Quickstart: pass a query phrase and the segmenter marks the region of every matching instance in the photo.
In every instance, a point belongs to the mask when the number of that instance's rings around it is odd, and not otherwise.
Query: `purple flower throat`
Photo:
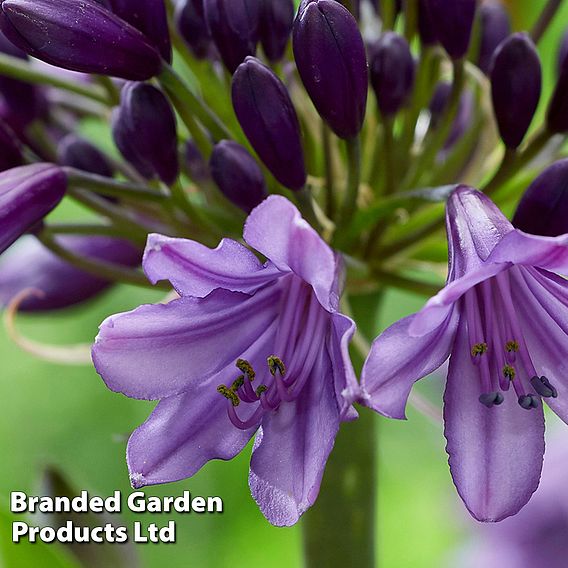
[[[531,276],[544,283],[549,279],[537,269],[515,266],[477,285],[464,294],[462,301],[466,317],[472,364],[477,367],[483,393],[478,400],[489,408],[503,403],[504,399],[502,392],[507,391],[512,385],[518,398],[518,402],[521,407],[528,410],[539,407],[539,398],[530,392],[533,390],[544,398],[557,397],[557,391],[547,378],[538,374],[532,359],[517,316],[517,309],[513,299],[512,288],[531,286]]]
[[[281,298],[281,317],[276,335],[275,354],[267,358],[268,371],[263,382],[254,390],[252,384],[257,377],[256,371],[246,359],[237,359],[236,366],[241,373],[230,386],[222,384],[216,390],[227,399],[227,410],[230,421],[239,429],[246,430],[259,424],[266,413],[277,410],[282,403],[296,400],[304,387],[321,352],[321,342],[318,338],[325,338],[327,322],[326,311],[322,308],[310,286],[293,274],[282,278],[276,285],[282,287]],[[242,420],[236,409],[241,403],[248,404],[249,418]],[[285,361],[289,363],[288,370]]]

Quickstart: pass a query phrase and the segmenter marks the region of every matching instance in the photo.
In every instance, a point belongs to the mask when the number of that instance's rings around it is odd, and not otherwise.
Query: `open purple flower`
[[[284,197],[271,196],[251,212],[243,233],[247,243],[270,260],[262,264],[253,252],[236,241],[224,239],[214,251],[194,241],[150,235],[143,263],[147,276],[153,283],[167,278],[182,297],[166,305],[146,305],[126,314],[113,315],[102,324],[93,349],[93,362],[109,388],[134,398],[161,400],[148,420],[132,434],[128,445],[127,458],[133,487],[137,487],[179,480],[193,475],[211,459],[232,459],[257,432],[248,480],[252,494],[268,521],[279,526],[293,525],[314,502],[318,494],[323,472],[341,421],[357,417],[350,404],[358,389],[347,348],[355,326],[350,319],[338,312],[341,261]]]
[[[421,311],[394,324],[375,340],[362,374],[364,403],[387,417],[403,419],[406,401],[414,382],[435,370],[450,356],[450,361],[444,401],[445,434],[451,472],[458,491],[472,515],[481,521],[498,521],[516,513],[525,505],[538,486],[544,453],[544,424],[542,397],[564,421],[568,421],[568,383],[566,372],[568,353],[568,282],[555,274],[568,272],[568,236],[548,237],[531,235],[514,228],[487,196],[471,188],[460,185],[451,196],[447,208],[447,224],[449,239],[449,274],[446,287],[428,302]]]

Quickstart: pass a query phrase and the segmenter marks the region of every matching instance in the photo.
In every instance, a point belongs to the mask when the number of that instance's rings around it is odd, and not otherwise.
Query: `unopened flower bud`
[[[260,17],[260,5],[258,0],[204,0],[205,17],[214,42],[225,65],[230,72],[234,73],[238,66],[244,61],[247,56],[255,54],[258,40]]]
[[[52,164],[39,163],[11,169],[0,173],[0,253],[4,251],[23,234],[43,219],[61,200],[65,193],[67,185],[66,177],[62,169]]]
[[[547,126],[550,131],[556,133],[564,133],[568,132],[568,59],[565,59],[562,66],[559,71],[559,75],[551,98],[549,104],[547,112]]]
[[[68,134],[59,143],[57,149],[58,164],[74,168],[87,172],[106,177],[113,177],[113,169],[104,154],[96,147],[88,141],[74,134]]]
[[[553,237],[568,233],[568,159],[563,159],[549,166],[535,179],[525,192],[519,203],[512,222],[515,227],[527,233],[544,236]]]
[[[541,95],[541,66],[539,57],[534,45],[527,33],[515,33],[500,44],[494,56],[491,73],[491,81],[493,108],[501,137],[508,148],[515,149],[520,145],[533,119]]]
[[[476,6],[476,0],[427,0],[427,7],[434,33],[440,43],[452,59],[457,60],[463,58],[466,54],[469,46],[474,19]]]
[[[232,90],[232,99],[235,113],[244,132],[260,158],[278,181],[288,189],[299,190],[305,185],[306,173],[298,117],[286,88],[279,78],[256,58],[247,57],[244,63],[240,65],[233,77]]]
[[[23,159],[20,142],[10,127],[2,121],[0,121],[0,172],[22,165]]]
[[[334,0],[303,0],[294,24],[293,35],[293,45],[295,61],[303,83],[318,112],[338,136],[346,139],[355,137],[361,129],[365,115],[368,87],[367,63],[364,44],[355,19],[346,8]]]
[[[211,36],[205,19],[204,6],[204,0],[182,0],[177,6],[175,14],[175,19],[178,32],[190,48],[194,55],[199,59],[203,59],[207,57],[209,53],[211,45]]]
[[[269,60],[273,62],[280,60],[283,56],[291,34],[295,11],[293,0],[260,0],[260,24],[259,31],[260,39],[264,52]]]
[[[142,33],[94,0],[2,0],[0,12],[0,28],[7,38],[25,52],[43,61],[59,67],[81,72],[108,75],[134,80],[149,79],[160,72],[162,64],[160,54]]]
[[[477,65],[484,73],[489,74],[493,55],[499,44],[509,36],[511,32],[511,22],[507,10],[499,0],[491,0],[481,5],[479,15],[480,19],[481,37]]]
[[[177,150],[177,135],[175,114],[166,96],[154,86],[144,83],[127,83],[122,89],[120,106],[113,112],[112,127],[115,143],[125,158],[147,179],[157,177],[170,186],[175,181],[179,172],[179,164]]]
[[[214,147],[210,162],[211,173],[215,182],[223,194],[233,203],[248,213],[267,197],[267,193],[264,178],[260,166],[244,147],[234,141],[222,141]]]
[[[0,75],[0,119],[4,120],[13,130],[20,134],[32,122],[43,115],[46,111],[47,103],[40,87],[6,76]],[[0,52],[20,59],[27,59],[27,55],[6,38],[4,34],[0,31]]]
[[[383,115],[388,116],[396,114],[404,105],[407,101],[414,85],[415,65],[408,43],[403,37],[393,32],[385,32],[371,49],[370,64],[370,72],[371,84],[375,93],[379,109]]]
[[[109,0],[111,11],[122,19],[141,31],[160,52],[164,60],[171,64],[172,58],[172,50],[169,32],[166,8],[164,0]]]
[[[108,281],[81,270],[63,260],[45,247],[34,237],[30,235],[22,238],[8,250],[0,259],[0,306],[6,306],[19,293],[26,289],[38,290],[41,294],[28,296],[17,308],[22,311],[35,312],[62,309],[83,302],[96,296],[113,284]],[[104,236],[79,236],[63,235],[57,237],[57,243],[73,253],[86,258],[132,268],[138,266],[141,261],[141,252],[128,241]]]
[[[418,0],[418,29],[420,38],[423,45],[427,46],[434,45],[438,41],[431,20],[430,14],[427,5],[428,0]]]

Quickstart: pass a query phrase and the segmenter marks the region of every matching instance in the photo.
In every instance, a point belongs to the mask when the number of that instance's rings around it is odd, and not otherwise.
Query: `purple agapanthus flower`
[[[226,238],[214,251],[194,241],[150,235],[143,263],[146,274],[153,283],[167,278],[182,297],[166,305],[146,305],[128,313],[112,316],[102,323],[92,354],[97,369],[109,388],[134,398],[160,400],[150,418],[131,435],[126,453],[132,484],[136,487],[179,480],[194,475],[209,459],[233,459],[256,433],[249,478],[251,492],[268,521],[279,526],[293,525],[316,499],[327,458],[331,452],[340,422],[357,417],[350,403],[358,389],[347,346],[355,328],[353,322],[338,311],[342,262],[285,198],[272,195],[251,212],[244,229],[245,242],[268,259],[263,265],[248,247]]]
[[[396,323],[376,339],[362,373],[362,386],[366,405],[387,416],[403,420],[407,398],[414,382],[435,370],[450,356],[450,361],[444,401],[445,433],[452,477],[459,493],[472,515],[480,521],[498,521],[516,513],[525,505],[538,486],[544,454],[544,422],[542,398],[564,421],[568,421],[568,282],[556,274],[568,272],[568,236],[546,237],[530,235],[514,228],[487,196],[469,187],[459,186],[450,197],[447,206],[447,226],[449,238],[449,274],[446,287],[428,302],[423,310]]]

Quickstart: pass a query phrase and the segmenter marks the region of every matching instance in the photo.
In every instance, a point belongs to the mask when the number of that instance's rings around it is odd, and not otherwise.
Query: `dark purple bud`
[[[127,83],[122,89],[120,106],[113,112],[112,123],[113,136],[117,146],[125,158],[147,179],[157,177],[170,186],[177,178],[179,171],[179,165],[177,149],[177,134],[175,114],[166,96],[154,86],[144,83]]]
[[[436,33],[432,24],[429,11],[427,5],[428,0],[418,0],[418,30],[422,44],[427,46],[434,45],[437,41]]]
[[[396,114],[406,103],[412,91],[414,83],[415,65],[408,43],[403,37],[393,32],[385,32],[371,48],[370,63],[370,72],[371,84],[375,93],[379,109],[383,115],[388,116]]]
[[[164,0],[109,0],[110,7],[113,13],[142,32],[159,51],[164,59],[170,64],[172,60],[172,50],[169,32],[166,8]]]
[[[200,59],[206,58],[209,54],[211,43],[211,36],[205,19],[204,8],[204,0],[183,0],[177,6],[175,14],[175,18],[177,29],[181,36],[188,45],[195,56]]]
[[[283,57],[291,34],[295,10],[293,0],[260,0],[260,39],[264,52],[269,60],[273,62],[279,61]]]
[[[244,63],[239,66],[233,77],[232,88],[232,99],[235,112],[243,131],[260,158],[278,181],[287,188],[294,190],[302,189],[306,181],[306,175],[299,122],[291,99],[283,83],[271,70],[254,57],[247,57]]]
[[[234,204],[248,213],[263,201],[268,196],[261,168],[256,161],[244,147],[234,141],[222,141],[214,147],[210,161],[210,165],[212,177],[223,194]]]
[[[11,128],[6,124],[0,120],[0,172],[22,165],[23,161],[21,146],[20,142]]]
[[[62,309],[85,301],[99,294],[111,285],[110,282],[83,271],[66,262],[46,248],[34,236],[25,236],[12,246],[0,259],[0,305],[5,306],[20,292],[29,288],[42,292],[41,296],[30,295],[19,307],[20,310],[33,312]],[[127,267],[135,267],[140,264],[142,253],[127,241],[103,236],[65,236],[56,237],[59,244],[74,253],[87,258]]]
[[[187,174],[192,180],[198,183],[209,181],[211,177],[209,167],[203,155],[193,140],[188,140],[185,144],[183,165]]]
[[[461,95],[457,113],[455,118],[449,135],[444,145],[444,150],[449,150],[458,142],[467,131],[472,124],[475,110],[475,101],[473,93],[469,89],[465,89]],[[435,129],[445,110],[448,103],[451,91],[451,85],[446,82],[440,82],[437,86],[429,106],[431,117],[431,124]]]
[[[210,32],[224,64],[230,72],[234,73],[238,66],[244,61],[247,56],[255,54],[258,40],[260,17],[260,5],[258,0],[204,0],[205,16]]]
[[[358,134],[362,126],[365,114],[368,88],[367,64],[364,44],[355,19],[347,9],[334,0],[303,0],[294,24],[293,37],[294,55],[300,76],[307,91],[318,112],[340,138],[353,138]]]
[[[556,83],[552,96],[550,100],[547,112],[547,126],[550,131],[556,133],[564,133],[568,132],[568,60],[565,60]]]
[[[39,87],[8,77],[0,75],[0,119],[4,120],[10,127],[18,133],[22,133],[27,126],[45,113],[47,103]],[[27,59],[27,55],[13,44],[0,32],[0,52],[21,59]]]
[[[480,33],[481,33],[479,54],[477,63],[479,68],[486,74],[489,74],[492,58],[499,44],[509,36],[511,32],[511,23],[508,13],[506,9],[499,0],[491,0],[482,4],[480,8]]]
[[[74,168],[87,172],[106,177],[113,177],[113,169],[105,155],[96,147],[88,141],[74,134],[68,134],[59,143],[57,149],[58,164]]]
[[[427,0],[426,3],[434,33],[438,40],[452,59],[457,60],[463,58],[466,54],[469,46],[474,19],[476,6],[476,0]]]
[[[541,66],[539,57],[531,38],[525,33],[515,33],[500,44],[494,55],[490,77],[491,81],[493,108],[501,137],[508,148],[515,149],[520,145],[533,119],[541,95]]]
[[[4,251],[23,234],[42,220],[61,200],[65,194],[67,183],[66,177],[62,169],[52,164],[39,163],[15,168],[0,173],[0,253]]]
[[[559,46],[558,50],[557,59],[557,74],[559,77],[562,72],[562,70],[568,63],[568,29],[564,34]]]
[[[132,80],[146,80],[156,75],[161,71],[162,61],[159,53],[141,32],[93,0],[3,0],[1,4],[0,28],[7,38],[25,52],[55,66],[76,71],[114,76]]]
[[[552,237],[568,233],[568,158],[556,162],[545,169],[532,183],[525,192],[520,201],[512,221],[514,226],[523,231],[531,234]]]

